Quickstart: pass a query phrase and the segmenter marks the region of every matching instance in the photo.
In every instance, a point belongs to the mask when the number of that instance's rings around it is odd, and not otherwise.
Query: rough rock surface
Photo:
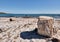
[[[42,36],[44,35],[38,35],[36,31],[38,31],[34,28],[37,28],[37,18],[14,18],[14,21],[11,21],[10,23],[9,19],[11,18],[1,17],[0,18],[0,28],[2,31],[0,34],[0,42],[50,42],[52,41],[47,39],[49,38]],[[59,25],[60,27],[60,24],[55,23],[55,25],[57,28],[60,28]],[[59,26],[57,26],[58,24]]]
[[[52,37],[53,33],[53,29],[54,19],[53,17],[44,16],[40,16],[38,19],[37,26],[38,24],[38,32],[40,35],[44,35],[47,36],[45,35]]]

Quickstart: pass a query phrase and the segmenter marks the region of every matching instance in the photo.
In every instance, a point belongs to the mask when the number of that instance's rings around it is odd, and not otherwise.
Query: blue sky
[[[4,12],[13,13],[22,13],[29,14],[27,13],[31,14],[34,13],[32,14],[37,13],[39,13],[37,14],[42,13],[60,13],[60,0],[0,0],[0,12]]]

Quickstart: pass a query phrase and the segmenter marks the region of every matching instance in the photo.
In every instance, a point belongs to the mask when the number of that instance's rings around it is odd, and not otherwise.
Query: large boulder
[[[39,16],[37,24],[38,28],[38,34],[46,36],[48,36],[52,37],[53,33],[53,28],[54,18],[53,17],[43,16]]]

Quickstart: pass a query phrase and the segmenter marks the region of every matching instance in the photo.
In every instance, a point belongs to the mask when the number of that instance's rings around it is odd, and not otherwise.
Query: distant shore
[[[0,14],[8,14],[4,12],[0,12]]]

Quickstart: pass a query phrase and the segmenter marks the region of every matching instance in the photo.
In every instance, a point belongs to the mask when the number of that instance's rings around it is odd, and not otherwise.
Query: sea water
[[[60,17],[60,14],[0,14],[0,17],[33,17],[44,16],[49,16],[56,17]]]

